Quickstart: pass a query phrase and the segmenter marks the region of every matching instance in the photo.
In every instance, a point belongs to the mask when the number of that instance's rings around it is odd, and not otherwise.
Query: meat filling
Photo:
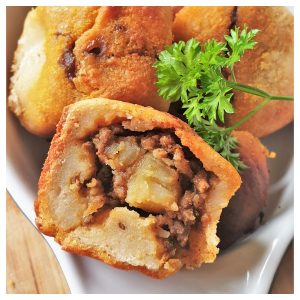
[[[154,131],[138,132],[126,130],[120,125],[113,125],[109,127],[103,127],[88,143],[93,143],[99,163],[96,176],[86,183],[85,192],[91,206],[88,212],[93,212],[95,208],[94,202],[99,204],[99,211],[104,205],[113,207],[120,206],[126,206],[137,211],[141,216],[154,215],[157,220],[157,236],[161,238],[170,257],[174,256],[178,247],[189,248],[189,236],[193,226],[201,226],[201,212],[209,191],[216,183],[217,179],[212,173],[205,171],[200,161],[186,148],[181,145],[179,140],[172,131]],[[86,218],[88,222],[92,218]]]

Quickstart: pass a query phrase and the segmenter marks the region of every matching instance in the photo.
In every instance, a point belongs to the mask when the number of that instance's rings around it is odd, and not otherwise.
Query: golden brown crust
[[[192,246],[194,250],[183,258],[183,263],[190,268],[199,266],[204,262],[212,262],[216,258],[218,239],[215,235],[216,227],[222,209],[227,206],[229,200],[241,184],[240,177],[232,165],[218,154],[207,144],[185,123],[169,114],[157,111],[149,107],[144,107],[123,102],[100,98],[97,98],[78,102],[66,108],[57,128],[57,132],[52,141],[48,156],[39,181],[39,188],[38,197],[35,203],[37,217],[36,221],[40,230],[47,235],[56,236],[56,240],[63,245],[63,249],[83,255],[88,255],[120,268],[139,270],[148,275],[159,278],[163,278],[172,274],[181,266],[177,261],[169,260],[167,268],[161,268],[155,271],[144,267],[138,267],[115,261],[108,255],[102,251],[97,251],[92,247],[85,247],[80,244],[71,244],[66,242],[73,229],[62,230],[53,218],[48,205],[52,200],[49,195],[50,191],[60,174],[60,170],[66,159],[65,153],[72,144],[80,142],[98,131],[100,127],[122,122],[128,129],[143,131],[156,128],[165,129],[172,129],[181,141],[182,145],[188,147],[192,152],[203,164],[206,170],[214,173],[222,183],[221,191],[215,191],[218,196],[210,196],[205,206],[200,228],[192,232]],[[83,228],[89,225],[79,225]]]
[[[49,136],[53,135],[61,114],[64,107],[80,99],[101,96],[124,101],[131,101],[143,105],[149,105],[161,110],[168,110],[168,103],[158,96],[155,84],[155,71],[152,66],[156,56],[164,47],[172,42],[172,9],[168,7],[38,7],[30,12],[27,18],[35,20],[35,24],[41,28],[45,41],[41,51],[45,57],[45,61],[36,75],[37,79],[28,83],[21,73],[16,76],[24,81],[19,90],[15,88],[15,80],[12,80],[11,91],[12,96],[9,97],[9,105],[16,114],[25,128],[36,135]],[[17,70],[23,55],[20,50],[23,46],[22,42],[15,54],[15,69]],[[32,25],[28,24],[27,29],[23,32],[22,40],[31,34]],[[65,60],[70,63],[69,69],[70,75],[62,64],[66,52]],[[75,65],[71,65],[71,57],[73,57]]]
[[[235,25],[241,28],[247,23],[248,28],[261,30],[255,39],[258,43],[252,51],[246,51],[240,62],[235,64],[234,70],[238,82],[259,88],[273,95],[284,96],[293,96],[294,92],[293,82],[294,82],[293,68],[294,62],[293,56],[294,42],[293,38],[294,34],[294,19],[291,13],[284,7],[242,7],[237,7],[235,21],[232,17],[234,7],[185,7],[177,13],[173,26],[173,32],[176,40],[187,40],[193,37],[197,39],[203,44],[209,39],[215,38],[217,40],[224,41],[223,34],[229,34],[229,28]],[[258,137],[265,136],[281,128],[293,120],[293,103],[286,101],[273,101],[239,127],[239,130],[246,130]],[[235,109],[235,114],[226,114],[226,125],[230,126],[239,120],[249,112],[261,102],[262,98],[240,92],[234,92],[233,104]]]
[[[173,19],[174,19],[176,15],[183,7],[184,6],[172,6],[173,14]]]
[[[154,70],[152,67],[156,54],[163,50],[166,44],[171,43],[172,37],[170,26],[172,20],[169,8],[145,7],[107,7],[100,9],[94,26],[83,35],[78,40],[74,49],[77,65],[77,74],[73,81],[78,90],[93,97],[99,96],[127,101],[143,105],[147,105],[151,104],[157,108],[167,108],[164,101],[160,106],[157,104],[163,100],[156,94]],[[95,49],[99,49],[100,55],[87,55],[87,49],[95,42]],[[99,41],[99,32],[101,32],[101,38]]]
[[[40,176],[38,184],[38,188],[39,192],[38,197],[34,203],[35,214],[40,216],[36,221],[37,226],[44,234],[48,235],[53,236],[57,233],[57,229],[51,216],[48,212],[44,217],[38,213],[41,211],[47,212],[49,209],[46,201],[39,201],[38,199],[39,197],[43,198],[47,197],[45,193],[47,193],[46,189],[47,183],[48,185],[47,178],[47,174],[49,177],[50,171],[51,173],[52,162],[57,161],[65,146],[63,139],[61,136],[63,125],[66,120],[67,112],[67,108],[63,113],[61,117],[60,122],[56,125],[57,132],[54,136],[51,142],[51,151],[49,150],[47,158],[43,166],[43,169]]]
[[[214,38],[219,41],[224,41],[224,33],[227,33],[231,24],[232,20],[231,18],[234,8],[233,6],[224,7],[216,6],[211,7],[207,6],[203,7],[195,7],[191,6],[182,8],[176,15],[173,25],[173,29],[174,39],[176,41],[184,40],[185,41],[192,38],[195,38],[200,41],[202,46],[207,40]]]
[[[253,229],[258,217],[260,213],[267,204],[267,193],[269,181],[269,173],[267,163],[267,149],[260,143],[259,139],[255,138],[251,133],[243,131],[236,131],[232,133],[238,139],[238,149],[241,159],[248,167],[248,168],[241,173],[242,183],[241,187],[232,198],[229,204],[222,212],[220,222],[218,225],[218,235],[221,241],[219,245],[220,249],[225,249],[233,243],[245,233],[246,233]]]
[[[17,106],[9,97],[9,105],[14,112],[18,110],[23,111],[18,116],[23,126],[29,131],[34,134],[44,136],[51,136],[55,131],[55,127],[58,122],[62,112],[63,107],[70,104],[80,97],[83,97],[74,88],[73,83],[67,78],[64,70],[59,64],[59,60],[63,53],[82,33],[91,28],[97,15],[98,8],[92,7],[71,7],[67,8],[51,7],[38,7],[29,13],[27,18],[34,18],[36,22],[44,31],[45,39],[43,49],[45,57],[45,61],[36,81],[26,83],[28,91],[21,95],[17,93]],[[19,54],[24,44],[20,44],[15,54],[14,64],[18,65],[22,58]],[[30,34],[27,31],[22,33],[21,39]],[[11,83],[11,91],[16,87]],[[29,26],[26,30],[32,30]]]
[[[239,7],[237,21],[237,26],[242,27],[245,22],[249,28],[256,28],[261,30],[256,38],[257,44],[254,50],[246,52],[239,63],[234,66],[237,81],[252,86],[262,89],[273,95],[282,96],[294,96],[294,76],[293,72],[294,60],[294,19],[290,12],[284,7]],[[238,130],[245,130],[249,131],[258,137],[265,136],[281,128],[291,122],[294,117],[293,102],[285,101],[273,101],[240,126]],[[262,98],[239,92],[235,92],[233,103],[235,108],[235,113],[231,115],[227,115],[226,122],[228,126],[232,125],[254,108],[262,101]]]

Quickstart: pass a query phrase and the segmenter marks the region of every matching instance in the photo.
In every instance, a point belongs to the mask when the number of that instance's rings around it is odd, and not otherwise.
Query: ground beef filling
[[[88,200],[96,197],[101,200],[101,208],[104,204],[110,206],[126,206],[130,209],[134,209],[143,216],[151,214],[157,218],[157,236],[163,240],[164,245],[170,256],[175,255],[177,247],[188,248],[189,233],[194,226],[200,226],[201,212],[209,191],[216,182],[216,177],[209,172],[205,171],[200,161],[186,148],[181,145],[179,139],[170,131],[155,131],[137,132],[126,130],[120,125],[101,128],[91,141],[95,149],[99,164],[96,176],[86,186]]]

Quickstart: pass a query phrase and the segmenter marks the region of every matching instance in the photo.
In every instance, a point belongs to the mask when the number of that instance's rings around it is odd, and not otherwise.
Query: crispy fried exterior
[[[239,175],[229,162],[224,159],[207,144],[184,122],[168,114],[150,108],[123,102],[99,98],[78,102],[66,108],[59,123],[40,177],[38,196],[35,202],[36,220],[37,226],[42,232],[55,238],[67,251],[96,258],[116,267],[126,269],[134,269],[156,278],[165,278],[178,270],[184,265],[189,268],[197,267],[206,262],[213,262],[218,252],[217,245],[219,241],[216,235],[216,229],[222,209],[227,206],[230,198],[240,186],[241,180]],[[83,242],[87,235],[97,231],[107,219],[102,213],[91,224],[83,224],[79,218],[79,222],[68,223],[66,227],[61,226],[69,217],[68,210],[74,208],[72,203],[66,205],[66,213],[62,214],[61,220],[58,216],[60,207],[63,203],[55,203],[57,197],[65,194],[65,181],[68,173],[82,164],[85,158],[81,152],[77,162],[70,158],[78,147],[89,137],[96,133],[101,127],[121,122],[125,123],[127,128],[133,131],[142,131],[151,130],[156,128],[173,130],[175,134],[180,140],[182,145],[188,147],[193,154],[202,162],[205,170],[212,172],[219,178],[220,182],[207,199],[201,219],[201,225],[193,229],[190,236],[190,247],[193,251],[184,250],[181,254],[181,259],[170,259],[157,269],[153,269],[140,265],[135,266],[129,263],[118,260],[105,251],[100,251],[97,245],[90,245]],[[152,233],[150,226],[146,237],[132,236],[129,239],[140,240],[147,239]],[[136,222],[144,222],[148,219],[151,224],[152,217],[144,218],[139,217]],[[157,257],[161,257],[161,248],[156,241]],[[135,248],[139,248],[139,242],[135,243]],[[62,199],[68,201],[65,195]],[[101,236],[95,233],[94,237]],[[76,208],[80,205],[76,203]]]
[[[267,204],[267,192],[269,181],[269,175],[267,163],[266,150],[265,148],[258,139],[248,132],[244,131],[237,131],[232,133],[238,139],[239,145],[238,149],[242,161],[249,167],[241,173],[242,183],[241,187],[232,198],[229,204],[222,212],[220,221],[218,225],[218,229],[217,233],[221,241],[218,246],[222,249],[224,249],[228,247],[244,234],[254,229],[255,225],[260,213]]]
[[[158,53],[163,50],[165,46],[172,42],[172,33],[171,29],[173,16],[172,7],[37,7],[28,14],[15,56],[9,105],[18,117],[25,128],[35,134],[43,136],[51,136],[54,132],[64,107],[80,99],[99,96],[151,106],[164,111],[168,109],[168,103],[158,96],[155,84],[155,71],[152,66]],[[22,66],[30,55],[32,60],[32,68],[30,81]],[[35,38],[35,30],[39,30],[40,39]],[[39,51],[34,48],[35,44],[39,45]]]
[[[245,22],[249,28],[257,28],[261,30],[256,39],[258,43],[253,51],[247,51],[239,63],[234,66],[237,81],[252,86],[262,89],[273,95],[282,96],[294,96],[294,76],[293,72],[294,64],[294,19],[290,12],[284,7],[239,7],[237,15],[237,26],[242,27]],[[258,137],[265,136],[276,131],[289,123],[293,120],[294,116],[293,102],[285,101],[273,101],[240,126],[238,130],[245,130],[249,131]],[[235,113],[231,115],[227,115],[226,122],[228,126],[232,125],[262,102],[262,98],[239,92],[235,92],[233,103],[235,109]]]
[[[193,37],[197,38],[202,44],[209,39],[215,38],[217,40],[223,41],[224,34],[229,34],[229,29],[235,26],[242,28],[246,23],[249,28],[261,30],[255,39],[258,43],[253,50],[247,51],[240,62],[236,63],[234,69],[237,81],[241,83],[260,88],[273,95],[286,96],[293,96],[294,85],[293,87],[294,77],[293,73],[294,55],[294,19],[291,13],[285,7],[185,7],[177,13],[173,26],[175,40],[187,40]],[[265,136],[281,128],[293,120],[293,103],[286,101],[273,101],[240,126],[239,130],[246,130],[258,137]],[[235,114],[226,114],[226,125],[230,126],[243,117],[261,102],[262,98],[240,92],[235,92],[233,103],[235,110]]]
[[[67,77],[64,69],[59,62],[59,61],[65,50],[71,46],[84,32],[90,29],[93,25],[98,12],[98,8],[90,7],[71,7],[67,8],[57,7],[39,7],[29,12],[25,21],[24,28],[15,56],[14,64],[12,68],[14,74],[11,80],[11,93],[8,100],[9,107],[17,116],[25,128],[33,134],[44,136],[51,136],[55,131],[55,127],[62,113],[63,107],[75,101],[82,95],[74,89],[74,84]],[[26,66],[27,69],[31,68],[34,72],[32,80],[27,77],[27,70],[22,70],[22,66],[29,58],[30,52],[34,53],[31,65]],[[39,40],[33,40],[31,36],[38,27],[40,35]],[[40,43],[42,43],[40,51],[36,53],[34,47]],[[27,46],[27,44],[32,44],[32,46]],[[44,57],[41,62],[40,57]]]
[[[175,15],[184,7],[182,6],[172,6],[173,14],[173,18],[175,18]]]
[[[185,40],[184,41],[194,38],[200,41],[201,45],[205,43],[208,40],[214,38],[217,40],[222,41],[224,40],[224,35],[228,30],[232,22],[232,15],[234,7],[230,6],[226,7],[221,7],[217,6],[211,7],[206,6],[204,7],[194,7],[185,7],[178,12],[173,23],[173,32],[175,41]]]

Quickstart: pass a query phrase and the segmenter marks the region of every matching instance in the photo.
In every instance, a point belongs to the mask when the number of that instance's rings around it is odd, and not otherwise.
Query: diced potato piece
[[[105,152],[109,159],[106,163],[113,169],[125,169],[135,163],[135,161],[139,158],[142,153],[142,151],[140,147],[135,143],[131,143],[131,142],[126,140],[118,143],[114,143],[107,148]]]
[[[128,185],[127,196],[125,200],[130,206],[137,207],[149,212],[158,213],[168,210],[172,210],[174,211],[178,210],[177,201],[180,192],[179,177],[177,172],[173,169],[169,167],[159,160],[154,158],[152,154],[148,152],[139,163],[133,175],[129,178]]]

